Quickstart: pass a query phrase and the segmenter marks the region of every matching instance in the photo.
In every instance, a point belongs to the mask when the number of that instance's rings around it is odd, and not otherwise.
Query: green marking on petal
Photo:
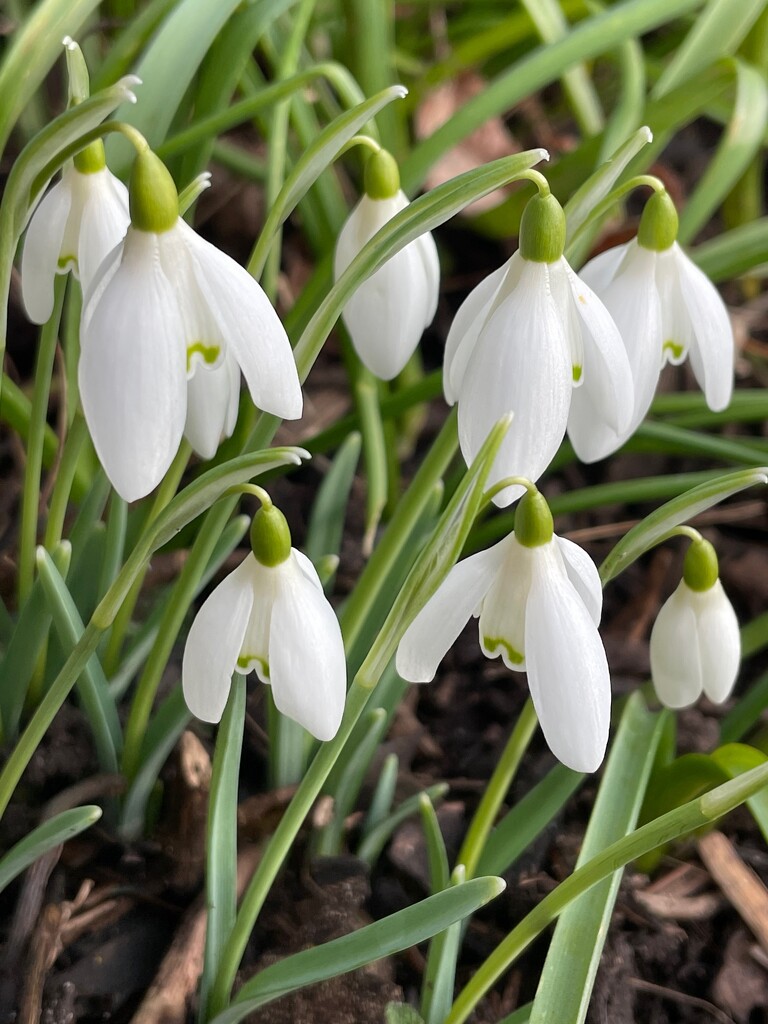
[[[203,342],[197,341],[187,346],[187,373],[191,369],[192,361],[194,355],[199,355],[206,364],[210,366],[215,364],[220,354],[221,350],[220,346],[215,344],[207,345]]]
[[[572,365],[572,372],[573,382],[577,383],[581,380],[583,369],[581,365]]]
[[[493,654],[502,649],[506,652],[507,660],[514,664],[522,664],[524,660],[524,655],[515,649],[509,642],[502,638],[498,638],[484,637],[484,645],[487,650]]]
[[[78,262],[76,255],[67,254],[63,254],[59,256],[57,263],[59,270],[64,271],[72,269],[77,270]]]
[[[256,667],[254,663],[258,663],[261,670],[261,675],[268,680],[270,676],[268,661],[266,659],[254,654],[241,654],[237,660],[237,667],[244,670],[250,670]]]
[[[684,345],[676,343],[670,339],[665,341],[663,344],[663,353],[670,352],[674,360],[682,357],[684,350]]]

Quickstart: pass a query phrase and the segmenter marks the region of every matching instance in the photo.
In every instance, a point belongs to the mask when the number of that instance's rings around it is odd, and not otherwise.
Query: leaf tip
[[[645,125],[640,128],[639,132],[644,138],[646,143],[651,143],[653,140],[653,133],[649,126]]]

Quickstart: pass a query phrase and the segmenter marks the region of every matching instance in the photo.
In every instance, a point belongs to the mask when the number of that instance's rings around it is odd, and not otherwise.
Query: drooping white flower
[[[528,203],[521,224],[520,249],[505,265],[478,285],[459,308],[447,339],[443,377],[446,400],[458,404],[458,425],[461,450],[468,464],[473,460],[494,423],[510,410],[515,418],[498,454],[490,478],[494,482],[509,476],[523,476],[535,481],[549,465],[567,431],[578,456],[585,462],[595,458],[595,440],[604,428],[618,437],[627,427],[633,404],[633,390],[629,363],[616,326],[603,304],[573,271],[564,257],[565,222],[562,209],[553,196],[537,196]],[[520,495],[521,487],[508,487],[493,499],[505,506]]]
[[[642,422],[653,400],[660,373],[665,363],[679,364],[689,357],[694,375],[712,411],[721,411],[729,405],[733,386],[734,338],[727,310],[715,287],[676,242],[678,220],[674,205],[666,192],[656,192],[646,203],[637,238],[594,257],[581,271],[581,277],[600,297],[618,325],[632,368],[635,399],[631,420],[618,442],[623,443]],[[603,430],[596,457],[602,457],[617,447],[616,438]]]
[[[400,373],[415,349],[426,327],[431,323],[437,308],[440,272],[437,251],[431,233],[427,232],[409,243],[359,286],[344,308],[342,316],[356,351],[365,366],[380,379],[390,380]],[[399,187],[399,170],[390,154],[382,150],[370,156],[365,166],[365,193],[351,213],[339,235],[334,260],[334,273],[337,280],[366,244],[383,226],[408,205],[408,200]]]
[[[397,672],[412,682],[428,682],[434,677],[438,664],[471,616],[478,617],[481,648],[488,658],[501,657],[508,669],[527,672],[530,692],[547,744],[562,763],[577,771],[594,772],[602,761],[608,739],[611,695],[609,670],[598,628],[602,606],[602,591],[596,566],[582,548],[552,532],[551,516],[542,496],[527,493],[516,512],[514,533],[493,547],[459,562],[405,631],[396,655]]]
[[[683,579],[659,611],[650,637],[650,659],[653,684],[660,701],[670,708],[682,708],[693,704],[703,693],[715,703],[722,703],[729,696],[737,677],[741,654],[740,632],[737,617],[718,577],[717,558],[710,543],[701,539],[693,542],[686,556]]]
[[[36,208],[30,220],[23,247],[21,263],[21,280],[22,296],[27,314],[33,322],[43,324],[51,317],[54,303],[54,279],[56,274],[71,271],[80,280],[84,293],[89,288],[102,261],[124,237],[130,221],[127,189],[107,168],[104,160],[102,143],[98,140],[76,157],[73,165],[65,170],[60,181],[52,187]]]
[[[290,536],[281,513],[272,506],[257,513],[252,530],[253,551],[209,596],[198,613],[189,632],[183,658],[182,675],[184,698],[193,714],[204,721],[218,722],[226,705],[233,671],[246,675],[254,669],[261,681],[271,685],[276,708],[321,740],[330,740],[336,734],[343,714],[346,694],[346,663],[340,627],[310,559],[290,546]],[[265,515],[272,520],[279,516],[277,527],[258,518]],[[266,529],[258,536],[259,524]]]
[[[114,248],[103,262],[85,300],[81,330],[80,390],[85,416],[101,463],[117,492],[129,502],[147,494],[159,483],[172,461],[185,430],[193,447],[205,458],[214,453],[221,437],[233,431],[240,371],[244,373],[254,405],[283,418],[297,419],[302,411],[301,389],[290,345],[280,320],[257,282],[241,266],[195,233],[178,215],[176,189],[166,169],[150,151],[137,156],[131,184],[131,224],[123,242]]]

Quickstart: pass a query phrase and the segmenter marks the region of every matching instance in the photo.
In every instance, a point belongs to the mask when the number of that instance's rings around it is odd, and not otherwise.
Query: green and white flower
[[[359,286],[344,308],[343,317],[354,347],[365,366],[380,379],[389,380],[401,372],[415,349],[425,329],[433,319],[437,308],[440,276],[437,250],[431,233],[427,232],[409,243]],[[369,156],[365,169],[365,193],[351,213],[339,235],[335,252],[334,271],[337,280],[349,266],[367,242],[398,213],[408,206],[408,199],[399,187],[399,170],[390,154],[383,150]]]
[[[602,458],[620,446],[637,429],[651,406],[662,367],[668,362],[677,365],[689,358],[695,379],[704,392],[707,404],[714,411],[723,411],[731,401],[734,372],[734,337],[727,310],[716,288],[677,243],[677,213],[667,192],[657,192],[650,198],[644,209],[637,238],[594,257],[581,271],[581,277],[601,299],[618,325],[630,362],[634,384],[634,406],[630,422],[618,435],[605,427],[599,430],[594,458]]]
[[[458,563],[406,630],[396,654],[397,672],[412,682],[429,682],[434,676],[439,663],[471,616],[479,618],[480,647],[488,658],[500,657],[510,670],[527,672],[530,693],[547,743],[560,762],[577,771],[594,772],[602,762],[609,734],[611,690],[608,664],[598,629],[602,606],[602,590],[598,573],[590,557],[576,544],[553,534],[551,514],[542,496],[535,491],[524,496],[516,512],[515,531],[499,543]]]
[[[188,706],[195,716],[208,722],[219,722],[227,700],[233,671],[246,675],[254,670],[261,681],[271,685],[276,708],[321,740],[331,740],[339,728],[346,697],[346,663],[340,626],[310,559],[290,545],[290,534],[281,513],[270,504],[255,515],[251,535],[253,551],[208,597],[194,620],[187,639],[182,666],[183,691]]]
[[[138,155],[131,183],[131,223],[124,240],[105,258],[85,299],[81,329],[80,389],[84,412],[100,459],[113,486],[129,502],[148,494],[163,478],[186,431],[191,444],[204,458],[213,454],[220,440],[234,429],[240,369],[245,377],[255,406],[282,418],[298,419],[302,411],[301,387],[287,334],[265,294],[244,268],[201,237],[178,216],[178,199],[172,179],[158,158],[148,151]]]

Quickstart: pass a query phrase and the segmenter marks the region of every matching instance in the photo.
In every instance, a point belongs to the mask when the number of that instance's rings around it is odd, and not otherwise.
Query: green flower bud
[[[96,173],[102,170],[106,167],[106,163],[104,146],[101,140],[97,139],[75,155],[73,160],[76,170],[82,174],[89,174]]]
[[[641,218],[637,236],[637,241],[640,246],[652,251],[664,251],[670,248],[677,239],[678,227],[678,216],[675,205],[668,193],[664,190],[653,194],[645,205]]]
[[[553,519],[550,509],[546,500],[538,490],[527,491],[520,501],[515,512],[514,529],[514,536],[520,545],[530,548],[541,546],[550,542],[553,536]]]
[[[129,186],[129,204],[132,227],[142,231],[161,234],[174,226],[179,216],[178,193],[172,177],[163,162],[151,150],[147,149],[138,154],[134,163]]]
[[[364,191],[369,198],[381,200],[391,198],[396,195],[400,187],[400,177],[398,165],[394,158],[388,151],[383,149],[371,154],[367,160],[364,169]]]
[[[719,570],[717,554],[712,544],[703,538],[699,538],[692,541],[684,558],[683,578],[688,587],[693,591],[700,592],[710,590],[718,580]]]
[[[257,561],[264,566],[273,567],[285,562],[289,557],[291,550],[291,534],[286,520],[282,512],[273,505],[269,505],[259,509],[253,518],[250,530],[250,540],[253,553]]]
[[[545,196],[538,194],[529,201],[524,210],[521,221],[519,241],[520,254],[524,259],[535,262],[552,263],[561,258],[564,252],[566,233],[566,223],[564,211],[556,198],[550,194]]]

